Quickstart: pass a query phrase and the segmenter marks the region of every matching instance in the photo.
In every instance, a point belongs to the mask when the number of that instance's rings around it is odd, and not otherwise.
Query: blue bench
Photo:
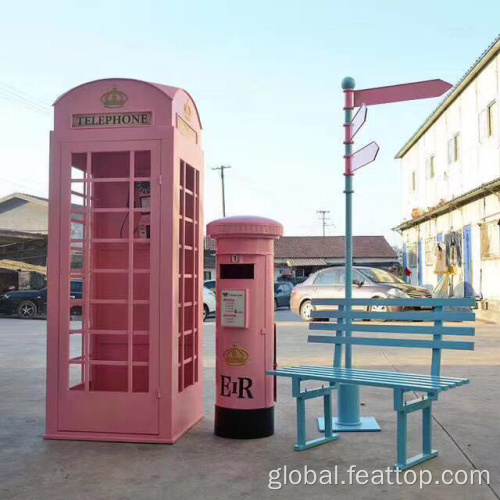
[[[334,345],[334,366],[304,366],[277,368],[267,374],[292,378],[292,395],[296,398],[297,410],[297,443],[294,449],[300,451],[338,439],[338,435],[332,431],[331,393],[341,384],[388,388],[394,390],[394,409],[397,413],[397,459],[395,467],[403,470],[435,457],[438,452],[432,448],[432,403],[437,400],[440,393],[468,383],[467,379],[441,376],[441,353],[442,349],[465,350],[474,350],[474,342],[459,340],[442,340],[450,336],[474,336],[474,327],[444,326],[445,322],[475,321],[475,314],[469,310],[475,306],[475,299],[351,299],[352,308],[348,309],[345,299],[313,299],[313,306],[322,308],[312,312],[312,318],[333,318],[336,322],[311,323],[309,329],[316,332],[329,331],[335,335],[309,335],[308,342]],[[357,369],[350,366],[342,366],[343,346],[345,346],[345,359],[350,361],[352,345],[364,345],[384,347],[432,348],[432,357],[430,375]],[[324,397],[325,436],[311,441],[306,441],[305,401],[317,397]],[[422,410],[422,454],[407,459],[407,414]],[[434,325],[424,325],[413,322],[402,324],[378,324],[352,322],[359,320],[431,321]],[[326,386],[311,390],[300,390],[303,381],[313,381],[328,382]],[[373,312],[369,310],[373,305],[396,306],[403,309],[397,312]],[[404,394],[411,391],[425,393],[424,397],[405,402]],[[354,333],[373,333],[382,335],[374,337],[353,336]],[[401,335],[416,335],[415,339],[391,337]],[[404,309],[416,307],[430,309],[422,311]],[[463,312],[455,308],[469,308]]]

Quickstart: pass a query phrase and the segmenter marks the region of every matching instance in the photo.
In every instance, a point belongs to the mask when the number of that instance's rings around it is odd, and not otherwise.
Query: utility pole
[[[222,207],[223,217],[227,216],[226,215],[225,204],[225,187],[224,174],[224,170],[232,167],[230,166],[221,165],[220,167],[215,167],[211,169],[214,170],[220,170],[221,179],[222,191]]]
[[[327,222],[331,218],[326,216],[331,212],[328,210],[317,210],[316,213],[320,214],[320,219],[318,219],[322,221],[322,233],[324,238],[326,235],[326,226],[329,225]]]

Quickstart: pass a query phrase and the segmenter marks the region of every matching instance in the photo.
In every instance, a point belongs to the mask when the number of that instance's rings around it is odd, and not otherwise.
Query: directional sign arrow
[[[346,140],[350,143],[356,134],[364,124],[366,120],[367,116],[367,107],[363,104],[358,111],[348,126],[348,128]]]
[[[376,142],[372,142],[367,145],[346,158],[346,166],[347,174],[351,174],[358,169],[374,161],[376,158],[379,151],[379,147]]]
[[[360,90],[354,91],[354,106],[357,107],[363,104],[367,106],[397,102],[421,99],[436,97],[440,96],[450,89],[452,85],[440,79],[431,80],[404,84]]]

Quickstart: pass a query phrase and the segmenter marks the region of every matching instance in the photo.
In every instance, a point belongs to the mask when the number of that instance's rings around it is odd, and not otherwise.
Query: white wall
[[[450,200],[500,176],[500,56],[496,55],[449,107],[401,159],[403,200],[402,213],[402,220],[411,220],[412,210],[418,208],[424,210],[437,205],[441,199]],[[492,101],[496,101],[495,131],[494,136],[479,143],[479,115]],[[448,141],[456,132],[460,132],[460,160],[448,165]],[[435,158],[435,178],[426,180],[426,161],[432,154]],[[417,177],[417,189],[412,191],[412,174],[415,170]]]

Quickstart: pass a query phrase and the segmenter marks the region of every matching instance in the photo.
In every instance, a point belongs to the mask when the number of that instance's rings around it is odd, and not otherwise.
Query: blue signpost
[[[374,161],[379,149],[377,144],[373,142],[353,153],[353,137],[359,130],[366,120],[367,106],[427,98],[438,97],[453,87],[448,83],[441,80],[433,80],[355,91],[355,80],[351,77],[345,77],[341,83],[345,98],[344,113],[345,177],[345,301],[346,316],[342,321],[347,325],[351,325],[353,253],[352,220],[353,175],[356,170]],[[334,432],[345,431],[380,431],[380,427],[374,417],[360,417],[360,385],[338,384],[337,416],[332,419],[332,428]],[[345,344],[344,368],[352,368],[353,364],[351,344]],[[318,418],[320,430],[324,431],[325,423],[323,418]],[[355,107],[361,107],[358,113],[353,120],[352,112]],[[351,337],[351,332],[347,329],[344,334]],[[334,349],[341,349],[341,345],[337,344]],[[339,361],[341,356],[335,356]]]

